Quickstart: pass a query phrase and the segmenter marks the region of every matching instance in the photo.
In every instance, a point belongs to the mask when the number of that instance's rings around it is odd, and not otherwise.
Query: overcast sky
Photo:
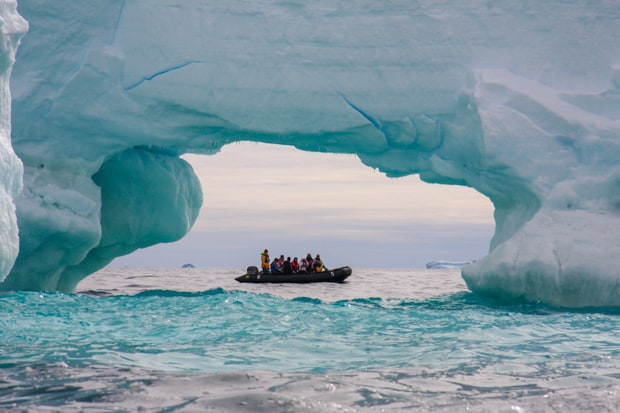
[[[470,188],[422,183],[417,176],[393,179],[362,164],[356,156],[304,152],[291,147],[252,143],[237,143],[226,146],[215,156],[184,156],[193,166],[203,186],[204,202],[200,215],[191,232],[178,242],[151,247],[115,260],[111,266],[152,267],[179,267],[187,263],[200,267],[238,267],[243,270],[249,265],[258,265],[260,252],[267,247],[272,256],[283,254],[292,257],[320,253],[328,267],[347,265],[359,268],[419,268],[433,260],[461,261],[481,258],[486,255],[494,229],[493,210],[490,201]]]

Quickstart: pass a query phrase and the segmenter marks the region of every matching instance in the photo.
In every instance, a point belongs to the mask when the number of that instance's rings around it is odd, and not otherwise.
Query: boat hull
[[[352,269],[347,266],[318,273],[276,274],[245,274],[236,278],[237,282],[248,283],[302,283],[325,282],[342,282],[352,274]]]

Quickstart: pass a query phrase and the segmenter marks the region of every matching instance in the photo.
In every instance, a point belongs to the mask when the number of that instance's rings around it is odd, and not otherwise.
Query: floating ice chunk
[[[454,269],[461,268],[476,261],[470,260],[468,261],[453,262],[449,261],[431,261],[426,264],[426,268],[431,269]]]

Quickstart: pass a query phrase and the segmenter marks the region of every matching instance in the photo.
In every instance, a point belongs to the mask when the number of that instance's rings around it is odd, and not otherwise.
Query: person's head
[[[320,254],[317,254],[315,258],[315,259],[320,260]]]
[[[293,261],[297,262],[298,261],[298,257],[295,257],[294,256]]]
[[[291,257],[287,257],[287,261],[291,261]]]

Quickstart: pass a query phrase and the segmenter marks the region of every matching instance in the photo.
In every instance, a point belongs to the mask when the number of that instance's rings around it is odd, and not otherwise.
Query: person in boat
[[[293,273],[298,273],[300,268],[298,257],[294,257],[292,262],[291,263],[291,268]]]
[[[287,257],[286,261],[284,261],[283,266],[283,273],[286,274],[292,274],[293,272],[292,270],[291,257]]]
[[[271,273],[274,274],[281,274],[282,272],[282,270],[279,263],[279,259],[278,258],[274,258],[270,266]]]
[[[308,272],[312,272],[314,267],[314,260],[312,257],[311,253],[308,253],[305,259],[307,259],[306,260],[308,267]]]
[[[270,260],[269,256],[268,249],[265,249],[261,254],[261,268],[263,273],[269,273],[270,269]]]
[[[314,259],[312,269],[313,267],[313,272],[323,272],[324,268],[324,265],[319,254],[318,253]]]
[[[301,264],[299,268],[299,273],[310,273],[308,263],[306,259],[307,258],[303,258],[301,262]]]

